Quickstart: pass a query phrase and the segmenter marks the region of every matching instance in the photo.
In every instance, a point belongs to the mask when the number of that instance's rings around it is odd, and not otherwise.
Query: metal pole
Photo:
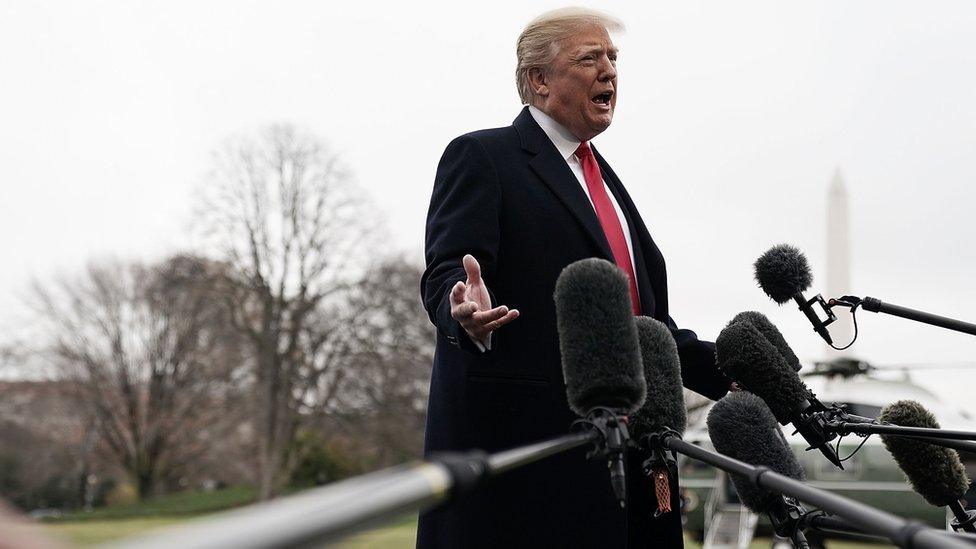
[[[976,442],[961,440],[951,440],[940,435],[947,433],[967,433],[963,431],[944,431],[940,429],[931,429],[930,432],[939,436],[900,434],[891,433],[895,436],[899,436],[932,444],[954,449],[958,451],[976,454]],[[862,427],[860,425],[879,426],[876,419],[846,413],[842,413],[837,418],[828,422],[827,427],[837,434],[845,434],[849,432],[861,434],[873,434],[866,431],[869,427]],[[928,429],[905,426],[896,426],[883,424],[887,427],[893,427],[900,430],[917,429]]]
[[[888,538],[867,533],[855,527],[845,520],[841,518],[827,515],[813,514],[818,512],[814,511],[810,516],[803,517],[802,522],[804,525],[818,531],[828,533],[836,533],[855,536],[877,541],[886,541]],[[976,536],[956,533],[940,530],[935,530],[935,532],[943,536],[952,538],[959,541],[963,541],[967,542],[971,545],[976,545]]]
[[[883,302],[879,299],[871,297],[865,297],[861,304],[862,309],[873,312],[879,312],[928,324],[972,335],[976,335],[976,325],[962,321],[904,307]]]
[[[447,453],[419,462],[391,468],[306,491],[299,494],[222,513],[195,523],[180,526],[108,546],[118,549],[210,549],[230,547],[244,549],[300,547],[334,541],[362,528],[405,513],[428,509],[442,503],[459,493],[476,489],[481,480],[599,440],[602,436],[597,430],[588,430],[485,456],[482,452]]]
[[[596,431],[585,431],[542,442],[489,455],[487,459],[488,468],[492,476],[503,473],[507,471],[584,445],[598,440],[601,435]]]
[[[453,483],[450,473],[443,464],[421,463],[388,469],[297,494],[270,502],[251,505],[241,509],[222,513],[211,518],[129,541],[125,541],[109,546],[121,549],[182,549],[227,548],[253,549],[273,547],[299,547],[315,542],[325,542],[339,538],[376,520],[428,507],[446,499]]]
[[[945,430],[937,428],[924,428],[871,423],[856,423],[833,421],[828,423],[828,427],[841,431],[862,434],[882,434],[900,436],[910,436],[914,438],[938,438],[942,439],[976,441],[976,432],[956,430]]]

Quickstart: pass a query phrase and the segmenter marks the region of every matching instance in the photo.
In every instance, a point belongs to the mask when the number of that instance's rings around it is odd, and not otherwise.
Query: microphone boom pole
[[[397,466],[345,480],[266,503],[255,504],[219,514],[209,519],[134,538],[111,546],[117,549],[162,549],[176,547],[187,549],[213,549],[227,547],[246,549],[293,547],[335,541],[364,528],[411,511],[423,511],[451,501],[458,496],[478,489],[485,480],[512,470],[591,443],[600,444],[605,434],[597,429],[589,429],[489,455],[477,450],[466,452],[445,452],[415,463]]]
[[[823,422],[824,428],[833,434],[842,435],[853,433],[863,435],[879,434],[912,439],[976,455],[976,441],[976,432],[948,430],[936,428],[905,426],[886,424],[880,424],[874,419],[850,414],[837,410],[827,410],[824,415],[828,418]]]
[[[827,421],[827,428],[839,434],[845,435],[850,433],[863,434],[883,434],[897,436],[904,436],[919,439],[935,439],[976,441],[976,432],[955,430],[947,430],[931,428],[909,427],[871,423],[839,421]]]
[[[884,302],[880,299],[868,296],[862,300],[854,296],[843,296],[840,301],[848,301],[852,303],[860,303],[861,308],[870,312],[883,313],[955,331],[972,335],[976,335],[976,324],[966,322]],[[831,306],[836,301],[831,300]]]
[[[799,519],[801,529],[809,528],[819,532],[842,534],[875,541],[888,541],[885,537],[868,533],[854,526],[850,522],[839,517],[827,515],[818,509],[807,513]],[[959,541],[960,540],[968,541],[972,545],[976,545],[976,536],[959,533],[954,533],[942,530],[934,530],[934,533]]]

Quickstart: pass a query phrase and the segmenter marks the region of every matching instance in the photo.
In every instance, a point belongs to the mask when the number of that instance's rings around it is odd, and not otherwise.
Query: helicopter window
[[[851,414],[875,419],[880,415],[881,409],[882,407],[858,403],[838,403],[845,407],[845,411]]]

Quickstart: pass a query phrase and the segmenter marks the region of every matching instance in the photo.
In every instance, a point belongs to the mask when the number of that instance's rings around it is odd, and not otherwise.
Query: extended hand
[[[504,305],[492,309],[489,293],[481,277],[480,265],[472,255],[468,254],[463,257],[463,264],[467,277],[465,282],[460,281],[452,288],[450,296],[451,315],[464,329],[470,336],[484,343],[491,332],[519,317],[519,311],[515,309],[510,310]]]

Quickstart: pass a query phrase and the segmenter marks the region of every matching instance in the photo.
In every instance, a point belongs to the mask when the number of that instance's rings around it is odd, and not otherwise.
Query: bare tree
[[[47,350],[66,378],[76,381],[79,391],[79,414],[91,413],[106,454],[131,476],[140,497],[151,493],[160,479],[172,474],[204,452],[220,421],[222,405],[229,401],[235,385],[233,375],[240,362],[233,332],[227,330],[227,316],[220,302],[214,300],[208,287],[224,267],[205,260],[183,256],[150,266],[116,263],[92,264],[80,278],[47,285],[34,283],[40,311],[48,326]]]
[[[343,370],[355,374],[345,377],[340,403],[340,415],[357,428],[355,439],[369,446],[375,459],[374,467],[390,466],[420,456],[431,365],[433,357],[434,330],[416,294],[422,272],[421,268],[400,258],[388,258],[371,269],[357,287],[350,299],[350,307],[365,312],[348,325],[347,341],[350,347]]]
[[[349,318],[359,313],[343,305],[343,294],[361,273],[364,258],[372,250],[377,219],[373,219],[360,191],[351,186],[349,174],[319,139],[290,125],[273,125],[257,133],[232,138],[213,154],[213,167],[205,187],[200,218],[207,235],[234,269],[224,293],[233,311],[233,324],[249,341],[259,413],[256,424],[259,435],[259,493],[262,498],[272,497],[287,477],[288,451],[307,409],[326,407],[335,397],[341,372],[338,365],[346,347],[342,335]]]

